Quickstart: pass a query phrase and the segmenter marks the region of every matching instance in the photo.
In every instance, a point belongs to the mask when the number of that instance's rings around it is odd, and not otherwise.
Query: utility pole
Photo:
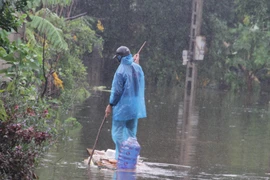
[[[195,94],[197,77],[197,65],[195,61],[198,60],[203,60],[201,59],[195,59],[197,58],[196,54],[198,54],[198,48],[197,50],[198,43],[196,40],[198,36],[200,36],[201,31],[202,17],[203,4],[203,0],[192,0],[192,5],[191,26],[190,33],[189,49],[186,53],[185,51],[187,57],[186,64],[187,65],[186,72],[185,93],[185,100],[192,102]]]
[[[195,146],[193,146],[194,140],[195,135],[196,137],[196,126],[198,119],[198,115],[194,109],[197,76],[197,64],[198,60],[203,60],[205,43],[205,38],[201,36],[200,37],[202,18],[203,0],[193,0],[192,3],[191,27],[190,31],[190,35],[189,50],[183,50],[183,65],[187,65],[186,72],[185,93],[184,102],[183,119],[181,123],[181,133],[182,131],[181,138],[182,142],[180,149],[181,153],[180,154],[180,160],[181,164],[190,164],[191,160],[190,157],[190,153],[194,151]]]

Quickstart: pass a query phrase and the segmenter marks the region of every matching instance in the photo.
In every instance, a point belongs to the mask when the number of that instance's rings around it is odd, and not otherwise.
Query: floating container
[[[139,156],[141,147],[140,147],[139,143],[138,143],[136,138],[133,138],[131,137],[122,143],[119,154],[117,164],[117,168],[120,169],[134,169],[136,168],[137,160]]]

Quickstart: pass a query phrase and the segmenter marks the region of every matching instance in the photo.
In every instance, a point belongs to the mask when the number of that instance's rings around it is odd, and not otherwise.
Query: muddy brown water
[[[199,180],[212,179],[227,180],[258,179],[270,179],[270,120],[269,103],[270,99],[269,95],[258,95],[234,94],[206,89],[197,91],[195,103],[190,109],[185,107],[183,90],[181,87],[159,88],[146,87],[147,118],[139,120],[138,135],[138,140],[141,146],[141,156],[146,164],[133,172],[121,172],[85,166],[83,161],[88,155],[85,149],[93,147],[97,132],[103,118],[105,108],[108,102],[109,93],[104,91],[93,91],[92,96],[81,105],[76,107],[75,117],[82,124],[82,128],[73,129],[65,139],[54,146],[50,150],[42,160],[37,170],[40,180],[130,180],[150,180],[154,179],[169,180]],[[103,128],[96,148],[102,150],[113,149],[114,145],[111,138],[111,119],[108,119]]]

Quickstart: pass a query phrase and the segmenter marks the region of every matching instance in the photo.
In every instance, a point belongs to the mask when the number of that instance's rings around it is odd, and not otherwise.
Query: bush
[[[37,157],[41,155],[43,143],[51,137],[48,133],[39,131],[37,131],[32,127],[25,128],[21,123],[4,122],[0,121],[0,177],[5,177],[5,179],[20,180],[28,180],[33,179],[36,177],[34,173],[34,168],[36,161]]]

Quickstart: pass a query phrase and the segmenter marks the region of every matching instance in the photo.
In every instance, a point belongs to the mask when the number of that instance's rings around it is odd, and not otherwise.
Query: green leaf
[[[7,67],[6,69],[2,69],[0,70],[0,74],[4,74],[7,73]]]
[[[7,55],[7,54],[6,50],[2,47],[0,47],[0,57],[3,57]],[[0,32],[0,34],[1,34],[1,33]],[[1,38],[1,37],[0,36],[0,38]]]
[[[64,39],[62,30],[56,27],[48,20],[38,16],[31,16],[32,21],[30,22],[30,26],[37,29],[40,33],[45,34],[47,39],[49,40],[54,47],[54,48],[62,50],[67,50],[68,48],[68,46],[65,40]]]
[[[4,104],[2,100],[0,100],[0,120],[6,121],[7,117],[6,111],[4,107]]]
[[[11,91],[14,87],[14,81],[13,81],[9,83],[7,89],[7,91]]]
[[[71,4],[72,0],[48,0],[46,1],[47,5],[60,5],[67,6]]]

